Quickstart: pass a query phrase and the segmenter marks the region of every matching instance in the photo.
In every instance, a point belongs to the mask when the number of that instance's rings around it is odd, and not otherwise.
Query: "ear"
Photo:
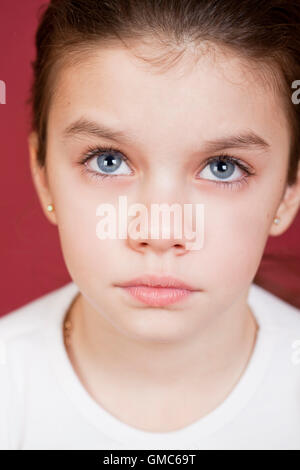
[[[280,220],[279,224],[277,225],[273,223],[270,230],[270,236],[276,236],[280,235],[286,231],[290,226],[295,218],[299,209],[300,203],[300,162],[299,160],[297,175],[297,179],[295,183],[291,186],[287,186],[286,188],[280,204],[274,217],[278,217]]]
[[[48,210],[48,206],[53,203],[53,201],[50,190],[48,182],[47,170],[46,165],[41,166],[38,161],[38,137],[36,132],[31,132],[28,137],[28,141],[30,160],[30,168],[33,181],[36,191],[44,213],[46,217],[49,221],[55,225],[57,225],[55,213],[54,211],[50,212]]]

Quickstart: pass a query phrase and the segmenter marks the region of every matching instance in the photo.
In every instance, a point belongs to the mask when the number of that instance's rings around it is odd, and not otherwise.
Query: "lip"
[[[119,286],[126,287],[138,286],[159,287],[172,288],[183,289],[191,291],[195,291],[196,289],[184,282],[172,276],[145,275],[137,277],[127,282],[122,283],[118,284]]]
[[[117,285],[119,287],[121,287],[136,299],[150,306],[162,306],[169,305],[184,299],[189,296],[194,292],[198,290],[186,283],[172,276],[145,275]]]

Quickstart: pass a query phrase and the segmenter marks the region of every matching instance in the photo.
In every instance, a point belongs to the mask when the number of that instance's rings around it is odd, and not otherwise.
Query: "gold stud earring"
[[[279,217],[275,217],[273,220],[274,223],[278,225],[280,222],[280,218]]]
[[[47,207],[48,212],[53,212],[54,208],[55,207],[51,204],[50,203]]]

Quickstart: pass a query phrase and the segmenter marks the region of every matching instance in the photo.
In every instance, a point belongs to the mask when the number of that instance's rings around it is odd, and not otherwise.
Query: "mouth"
[[[164,306],[181,301],[199,290],[180,280],[171,276],[167,276],[145,275],[117,285],[117,287],[121,287],[125,291],[137,300],[145,304],[152,306]]]

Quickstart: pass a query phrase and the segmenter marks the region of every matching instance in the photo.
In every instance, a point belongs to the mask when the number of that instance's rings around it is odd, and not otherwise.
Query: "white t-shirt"
[[[238,383],[224,401],[211,412],[190,425],[172,432],[161,433],[144,431],[128,425],[107,411],[87,392],[73,368],[64,346],[62,324],[66,311],[78,290],[77,285],[72,282],[51,292],[0,318],[0,449],[91,449],[95,450],[106,449],[173,449],[184,450],[233,449],[300,450],[300,310],[294,307],[254,284],[250,286],[248,301],[259,326],[257,340],[250,360]]]

